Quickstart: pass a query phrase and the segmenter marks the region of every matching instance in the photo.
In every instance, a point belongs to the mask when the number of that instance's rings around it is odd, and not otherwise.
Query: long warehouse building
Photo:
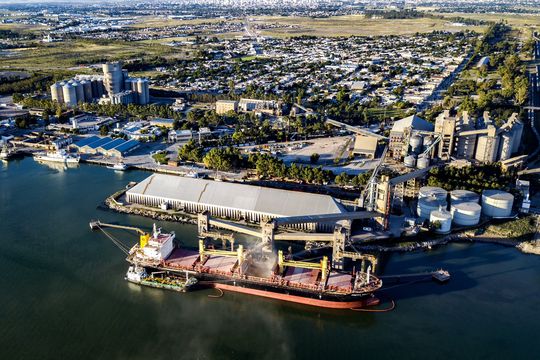
[[[331,196],[276,189],[233,183],[158,174],[153,174],[130,189],[126,193],[127,202],[152,207],[159,207],[165,204],[177,210],[189,213],[199,213],[207,210],[212,216],[258,223],[262,220],[281,217],[341,213],[346,212],[342,204]],[[317,224],[309,223],[293,226],[299,229],[308,230],[332,231],[335,223],[325,223]]]

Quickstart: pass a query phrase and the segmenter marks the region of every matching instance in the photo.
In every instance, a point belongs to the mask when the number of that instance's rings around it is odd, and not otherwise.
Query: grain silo
[[[514,198],[513,194],[499,190],[484,190],[482,194],[482,213],[487,216],[494,217],[507,217],[511,215]]]
[[[424,169],[430,166],[430,159],[429,155],[421,155],[418,159],[416,165],[418,169]]]
[[[452,219],[452,215],[448,211],[444,210],[433,210],[430,215],[430,224],[435,227],[435,232],[442,234],[450,233],[451,229]]]
[[[83,86],[81,84],[78,80],[70,80],[71,85],[73,86],[76,92],[77,103],[86,101],[85,100],[85,98]]]
[[[512,128],[513,142],[512,154],[513,154],[519,151],[519,149],[521,142],[523,131],[524,126],[522,122],[518,119],[517,118]]]
[[[69,106],[76,106],[77,104],[77,96],[76,91],[72,84],[68,82],[63,87],[63,95],[64,103],[68,105]]]
[[[454,224],[462,226],[473,226],[479,224],[482,208],[478,203],[472,202],[461,202],[456,204],[451,205],[451,213]]]
[[[138,80],[137,78],[137,90],[139,102],[139,104],[144,105],[148,104],[150,100],[149,95],[149,84],[147,79],[143,78],[143,79],[139,78]]]
[[[122,70],[122,64],[119,62],[110,62],[102,65],[102,69],[104,74],[104,85],[105,89],[109,95],[121,92],[123,90],[124,82],[124,76]]]
[[[58,82],[57,82],[50,86],[51,94],[51,99],[61,104],[62,102],[63,104],[63,87],[62,89],[63,84]]]
[[[512,133],[513,132],[504,132],[500,137],[499,153],[498,158],[499,161],[503,161],[508,159],[511,157],[514,144],[513,141],[514,141],[514,137]]]
[[[420,154],[422,151],[423,141],[423,137],[420,135],[416,135],[418,134],[411,136],[410,139],[409,144],[411,148],[411,151],[416,154]]]
[[[82,80],[80,83],[80,84],[82,88],[83,89],[85,102],[91,102],[93,98],[92,85],[90,81],[86,80]]]
[[[416,166],[416,157],[413,155],[409,155],[404,158],[404,164],[406,167],[413,168]]]

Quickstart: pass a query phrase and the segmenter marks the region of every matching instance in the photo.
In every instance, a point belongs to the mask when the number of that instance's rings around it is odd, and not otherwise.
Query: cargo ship
[[[241,244],[234,248],[234,242],[227,248],[216,249],[215,245],[205,243],[203,239],[199,240],[199,250],[192,250],[176,246],[174,233],[164,233],[154,225],[153,233],[149,234],[141,234],[139,242],[129,250],[127,260],[133,269],[144,269],[145,273],[162,272],[176,276],[193,277],[201,284],[208,284],[218,289],[319,307],[338,309],[353,309],[376,305],[380,302],[373,294],[382,287],[382,281],[370,272],[370,267],[355,272],[339,271],[331,268],[326,255],[318,262],[294,260],[279,250],[277,255],[264,253],[259,249],[245,250]]]

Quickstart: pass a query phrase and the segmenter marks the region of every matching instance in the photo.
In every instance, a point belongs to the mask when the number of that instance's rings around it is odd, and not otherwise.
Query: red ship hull
[[[318,307],[336,309],[352,309],[363,308],[379,304],[379,300],[375,297],[362,298],[356,301],[335,301],[311,298],[262,290],[231,285],[220,283],[215,283],[213,287],[223,290],[246,294],[259,296],[279,300]]]

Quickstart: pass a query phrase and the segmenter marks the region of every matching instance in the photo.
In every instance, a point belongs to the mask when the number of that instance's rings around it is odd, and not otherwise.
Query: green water
[[[100,233],[89,231],[88,221],[95,218],[150,228],[151,220],[101,210],[97,207],[103,199],[129,182],[144,179],[150,173],[138,172],[119,173],[100,167],[83,165],[66,171],[52,169],[25,159],[0,166],[0,359],[339,359],[455,359],[538,359],[538,338],[540,334],[540,257],[524,255],[513,249],[487,244],[456,244],[429,252],[390,255],[382,261],[382,271],[388,274],[422,271],[442,267],[451,271],[453,279],[443,286],[430,282],[398,287],[386,291],[386,296],[396,300],[397,306],[393,312],[380,314],[315,309],[298,305],[228,293],[221,299],[207,298],[211,291],[181,294],[131,285],[123,279],[127,267],[122,253]],[[186,243],[195,244],[195,226],[160,223],[166,230],[174,230]],[[135,237],[125,231],[114,233],[132,241]]]

